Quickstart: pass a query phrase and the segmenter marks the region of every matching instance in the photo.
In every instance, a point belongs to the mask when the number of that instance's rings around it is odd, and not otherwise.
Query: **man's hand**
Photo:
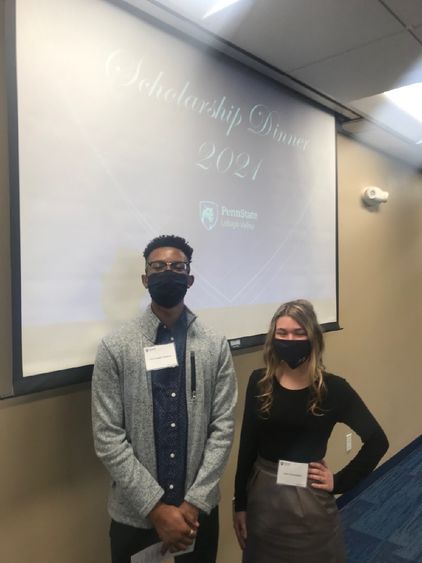
[[[158,503],[149,514],[152,523],[164,545],[163,550],[163,555],[169,548],[171,552],[184,550],[191,545],[196,534],[185,520],[181,510],[177,507],[163,503]]]
[[[185,501],[178,507],[182,514],[186,523],[193,529],[194,534],[194,538],[199,527],[199,523],[198,519],[199,511],[195,506]]]

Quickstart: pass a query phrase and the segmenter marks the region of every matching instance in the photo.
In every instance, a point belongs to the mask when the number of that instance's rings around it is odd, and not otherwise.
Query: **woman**
[[[341,563],[346,561],[338,513],[333,494],[346,492],[373,470],[388,448],[388,441],[383,431],[358,395],[343,378],[325,372],[322,360],[323,336],[311,303],[305,300],[297,300],[282,305],[276,312],[271,322],[264,346],[265,368],[252,372],[247,389],[235,485],[234,514],[234,527],[243,555],[243,563]],[[324,460],[328,439],[336,422],[345,423],[360,436],[363,446],[347,466],[333,476]]]

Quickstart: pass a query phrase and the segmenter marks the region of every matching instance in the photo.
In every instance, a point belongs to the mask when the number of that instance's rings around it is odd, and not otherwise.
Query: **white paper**
[[[161,550],[163,546],[162,542],[154,544],[142,550],[135,554],[131,558],[131,563],[160,563],[169,562],[174,563],[174,557],[182,554],[186,554],[191,552],[194,550],[195,542],[195,541],[185,550],[180,551],[172,553],[167,552],[163,555],[161,554]]]
[[[163,543],[158,543],[150,546],[133,555],[131,558],[131,563],[158,563],[164,561],[163,557],[160,552]]]
[[[307,484],[308,468],[308,463],[299,463],[283,460],[279,460],[278,470],[277,475],[277,484],[294,486],[306,488]]]
[[[174,342],[166,344],[153,346],[144,348],[144,354],[147,371],[150,371],[178,366],[178,364]]]

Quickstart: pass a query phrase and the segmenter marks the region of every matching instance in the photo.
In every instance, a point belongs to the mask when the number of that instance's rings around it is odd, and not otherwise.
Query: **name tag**
[[[289,485],[294,486],[301,487],[305,488],[307,486],[308,468],[308,463],[300,463],[292,462],[284,460],[279,460],[278,470],[277,475],[277,484],[284,485]]]
[[[153,346],[144,348],[144,353],[146,368],[149,371],[179,366],[178,364],[174,342],[166,344]]]

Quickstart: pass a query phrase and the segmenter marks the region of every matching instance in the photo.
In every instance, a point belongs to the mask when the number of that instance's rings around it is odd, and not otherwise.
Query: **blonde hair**
[[[273,379],[280,361],[274,350],[273,341],[275,334],[277,320],[281,317],[288,316],[294,319],[305,331],[311,345],[311,351],[308,366],[308,373],[311,392],[308,409],[314,415],[323,414],[320,407],[325,387],[323,377],[324,367],[322,357],[324,346],[323,334],[312,305],[308,300],[299,299],[285,303],[278,308],[271,321],[264,345],[264,353],[265,371],[258,383],[260,407],[260,414],[265,416],[269,414],[273,400]]]

